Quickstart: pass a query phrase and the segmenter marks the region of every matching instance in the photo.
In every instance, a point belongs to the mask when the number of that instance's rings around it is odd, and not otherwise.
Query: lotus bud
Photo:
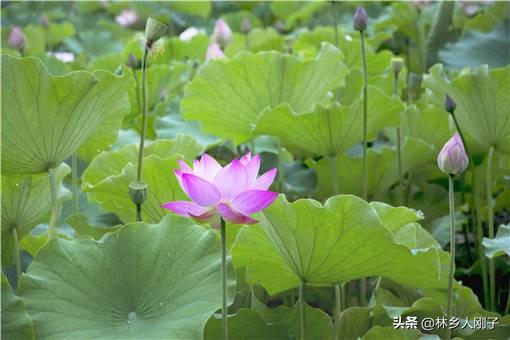
[[[444,106],[445,110],[451,114],[453,114],[456,108],[456,102],[447,94],[446,94],[444,102]]]
[[[150,17],[147,20],[147,21],[145,29],[146,41],[146,46],[149,48],[166,33],[168,26]]]
[[[244,34],[246,34],[250,31],[251,27],[251,25],[250,21],[248,17],[244,17],[242,21],[242,30]]]
[[[465,150],[462,140],[459,134],[455,133],[453,137],[444,145],[439,154],[437,159],[438,167],[446,174],[454,176],[462,174],[467,168],[469,163],[468,157]]]
[[[133,69],[137,69],[140,68],[141,64],[139,60],[135,57],[133,53],[130,53],[128,59],[127,65],[131,68]]]
[[[129,195],[132,201],[135,205],[142,205],[146,199],[147,195],[147,185],[145,182],[141,181],[132,181],[129,185]]]
[[[116,22],[125,27],[130,27],[136,24],[137,23],[139,19],[137,14],[135,10],[129,9],[124,9],[119,15],[115,17]]]
[[[222,51],[220,46],[216,42],[212,42],[208,47],[207,49],[206,56],[206,61],[217,59],[224,58],[225,56],[224,52]]]
[[[26,38],[23,32],[20,27],[16,26],[14,26],[11,31],[9,37],[9,43],[10,47],[17,50],[21,50],[25,47],[26,43]]]
[[[230,28],[227,23],[223,20],[222,19],[218,19],[214,28],[213,34],[213,38],[216,42],[222,46],[225,46],[229,44],[232,40],[232,32]]]
[[[353,26],[355,30],[362,31],[366,30],[368,22],[368,16],[366,10],[361,6],[359,6],[356,10],[354,15],[353,22]]]
[[[404,61],[403,59],[399,57],[396,57],[391,59],[391,67],[396,76],[397,75],[401,72],[401,71],[404,65]]]

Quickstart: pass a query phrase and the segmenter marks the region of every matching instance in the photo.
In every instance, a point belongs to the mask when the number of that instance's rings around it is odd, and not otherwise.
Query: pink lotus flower
[[[207,49],[206,56],[206,61],[217,59],[220,59],[225,57],[225,55],[221,48],[216,42],[211,42]]]
[[[227,45],[232,41],[232,32],[230,28],[227,23],[223,20],[222,19],[218,19],[214,28],[212,36],[214,40],[222,46],[226,46]]]
[[[456,132],[452,138],[444,145],[439,154],[437,159],[438,167],[445,173],[449,175],[460,175],[467,169],[469,161],[460,135]]]
[[[123,9],[119,15],[115,17],[116,22],[120,24],[121,26],[128,27],[133,26],[138,20],[139,19],[137,14],[134,10],[130,9]]]
[[[163,204],[162,207],[168,209],[181,216],[190,217],[199,222],[203,223],[207,222],[217,229],[220,225],[220,217],[231,224],[252,224],[258,221],[248,216],[269,206],[276,199],[278,192],[267,191],[277,173],[277,169],[271,169],[259,177],[257,177],[260,166],[260,155],[251,156],[249,152],[239,160],[234,160],[223,168],[214,158],[206,154],[202,155],[200,161],[195,160],[191,169],[184,161],[179,161],[180,169],[175,169],[174,172],[181,187],[186,194],[192,201],[176,201]]]

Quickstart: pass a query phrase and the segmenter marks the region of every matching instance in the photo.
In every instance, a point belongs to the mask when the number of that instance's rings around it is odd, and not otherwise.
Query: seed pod
[[[148,17],[145,29],[146,40],[146,44],[148,48],[151,48],[153,44],[154,43],[162,37],[166,32],[168,28],[168,26],[150,17]]]
[[[404,65],[404,61],[403,59],[399,57],[396,57],[391,59],[391,67],[394,73],[398,75],[401,71]]]
[[[129,185],[129,195],[132,201],[135,205],[142,205],[146,199],[147,195],[147,185],[145,182],[141,181],[132,181]]]
[[[362,31],[366,30],[368,23],[368,16],[366,11],[363,6],[359,6],[356,10],[354,15],[353,22],[353,26],[355,30]]]

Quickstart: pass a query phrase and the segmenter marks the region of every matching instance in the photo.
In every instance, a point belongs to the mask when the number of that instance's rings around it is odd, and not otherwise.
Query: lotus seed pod
[[[147,19],[146,28],[145,26],[146,43],[147,47],[151,48],[152,44],[154,43],[162,37],[166,32],[168,28],[168,26],[150,17]]]
[[[230,28],[227,23],[223,20],[222,19],[218,19],[214,28],[213,35],[212,33],[213,38],[219,45],[224,46],[228,45],[232,40],[232,32]]]
[[[361,6],[359,6],[356,10],[354,15],[353,22],[353,26],[355,30],[362,31],[366,30],[368,23],[368,16],[366,10]]]
[[[128,59],[127,65],[131,68],[136,69],[140,68],[141,65],[140,60],[139,60],[135,57],[133,53],[130,53]]]
[[[446,94],[444,102],[444,106],[445,110],[451,114],[453,114],[456,108],[456,102],[447,94]]]
[[[462,140],[459,134],[455,133],[453,137],[444,145],[439,154],[437,160],[438,167],[446,174],[455,176],[463,173],[467,169],[469,162]]]
[[[251,27],[251,25],[250,21],[248,17],[244,17],[242,21],[242,30],[244,34],[246,34],[250,31]]]
[[[391,59],[391,67],[393,71],[395,74],[399,74],[401,71],[404,65],[404,61],[403,59],[399,57],[396,57]]]
[[[147,195],[147,186],[145,182],[141,181],[132,181],[129,185],[129,195],[132,201],[135,205],[142,205],[146,199]]]
[[[14,26],[11,31],[9,35],[9,43],[10,47],[17,50],[21,50],[25,47],[26,43],[26,38],[23,32],[20,27],[16,26]]]

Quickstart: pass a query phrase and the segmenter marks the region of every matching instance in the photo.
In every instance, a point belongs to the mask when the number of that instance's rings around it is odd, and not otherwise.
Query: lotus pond
[[[510,2],[487,1],[336,2],[332,1],[186,1],[150,2],[109,1],[29,2],[10,1],[1,3],[1,243],[2,255],[1,335],[6,339],[509,339],[510,330]]]

